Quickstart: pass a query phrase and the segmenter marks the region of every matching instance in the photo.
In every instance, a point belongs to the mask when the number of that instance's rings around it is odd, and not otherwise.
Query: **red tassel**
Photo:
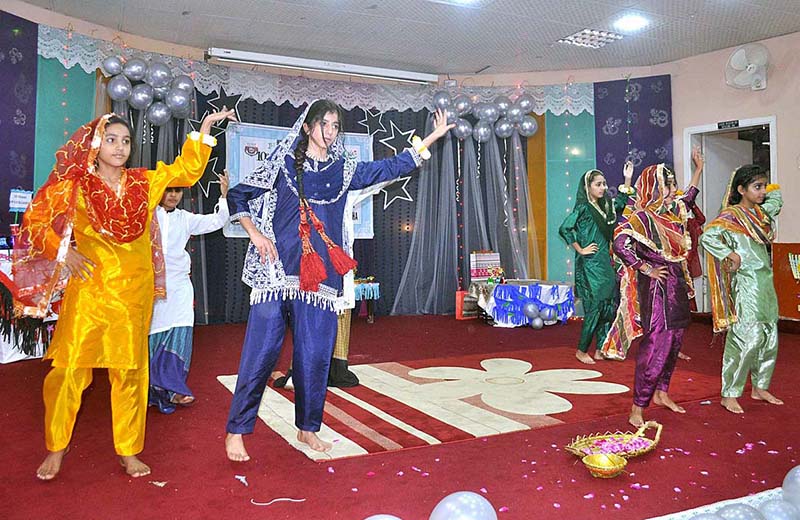
[[[318,233],[328,247],[328,251],[331,262],[338,274],[343,275],[357,267],[357,262],[351,257],[338,245],[329,237],[325,231],[323,223],[318,219],[312,209],[307,207],[308,216]]]
[[[313,247],[310,240],[310,226],[306,218],[306,207],[301,203],[300,210],[300,216],[299,235],[301,240],[302,250],[302,254],[300,264],[300,289],[304,291],[313,292],[318,291],[319,284],[327,278],[326,270],[323,261]]]
[[[300,289],[304,291],[313,292],[318,291],[320,283],[325,280],[327,276],[324,264],[317,252],[313,251],[309,253],[305,253],[301,256],[300,267]]]
[[[359,263],[351,257],[340,247],[334,244],[332,248],[329,244],[328,251],[331,262],[338,274],[343,275],[356,268]]]

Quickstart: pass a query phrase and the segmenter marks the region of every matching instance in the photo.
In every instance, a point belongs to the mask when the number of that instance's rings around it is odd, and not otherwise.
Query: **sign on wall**
[[[274,147],[289,132],[291,128],[243,123],[229,123],[226,133],[226,164],[230,179],[230,187],[233,187],[268,158]],[[352,214],[356,239],[373,239],[373,211],[372,198],[368,197],[354,207]],[[345,133],[344,138],[345,148],[356,157],[357,161],[371,161],[373,157],[372,153],[373,139],[369,134]],[[224,229],[225,236],[247,238],[247,234],[240,225],[227,223]]]

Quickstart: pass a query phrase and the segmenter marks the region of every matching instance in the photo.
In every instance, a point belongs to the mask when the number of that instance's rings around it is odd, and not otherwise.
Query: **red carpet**
[[[608,397],[591,412],[584,405],[564,414],[566,424],[526,431],[321,463],[312,462],[260,423],[247,441],[253,461],[239,465],[226,461],[223,449],[224,426],[231,394],[215,380],[215,375],[235,373],[244,326],[198,327],[190,385],[199,397],[195,406],[165,417],[151,409],[144,460],[154,466],[153,476],[130,480],[120,469],[112,449],[107,376],[100,370],[87,393],[69,455],[56,482],[39,483],[33,473],[44,455],[41,427],[42,416],[41,385],[47,366],[34,360],[0,367],[0,388],[4,402],[0,422],[4,440],[0,455],[0,518],[180,518],[361,519],[377,513],[393,514],[405,520],[426,519],[437,502],[451,492],[467,490],[483,494],[499,511],[499,519],[560,518],[594,518],[615,511],[615,518],[646,518],[777,487],[789,469],[797,464],[800,392],[793,377],[800,368],[800,336],[781,334],[781,354],[771,390],[787,403],[779,407],[742,399],[747,414],[738,417],[723,410],[716,400],[705,406],[697,400],[716,394],[722,347],[707,348],[711,337],[708,326],[694,324],[687,334],[685,352],[693,356],[692,362],[680,362],[673,381],[673,394],[686,402],[686,416],[655,408],[646,415],[665,424],[661,445],[652,453],[630,461],[629,474],[610,480],[592,479],[577,459],[561,449],[574,435],[626,428],[629,394]],[[477,322],[459,322],[447,317],[379,318],[374,326],[357,320],[353,330],[351,364],[397,362],[411,367],[433,358],[513,357],[521,351],[533,351],[534,370],[550,366],[586,368],[570,358],[580,328],[577,323],[534,331],[530,329],[497,330]],[[302,503],[281,502],[264,507],[251,504],[279,497],[306,498]],[[633,368],[630,362],[613,367],[615,381]],[[247,488],[234,476],[246,475]],[[279,368],[288,366],[286,354]]]

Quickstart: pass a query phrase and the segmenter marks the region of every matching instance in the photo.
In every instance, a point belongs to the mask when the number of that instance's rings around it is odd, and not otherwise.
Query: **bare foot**
[[[180,394],[176,394],[171,398],[171,402],[174,404],[186,407],[190,406],[194,403],[195,399],[193,396],[184,395]]]
[[[588,365],[595,364],[595,362],[593,358],[587,353],[577,350],[576,353],[576,358],[581,362],[585,364],[590,364]]]
[[[734,397],[723,397],[720,403],[724,408],[733,413],[738,414],[743,414],[744,410],[738,402],[738,400]]]
[[[678,358],[684,360],[688,361],[691,360],[691,357],[687,355],[682,353],[683,352],[678,352]]]
[[[332,448],[332,444],[321,440],[315,432],[299,430],[297,436],[297,440],[306,444],[313,450],[321,452],[329,452]]]
[[[242,434],[227,433],[225,443],[225,447],[229,460],[237,462],[245,462],[250,460],[250,457],[245,448]]]
[[[37,470],[37,478],[47,481],[54,479],[60,470],[62,461],[68,449],[66,449],[53,452],[49,452],[44,460]]]
[[[596,350],[594,354],[594,359],[597,360],[602,360],[606,359],[602,352],[600,350]]]
[[[686,413],[685,409],[677,404],[670,398],[666,392],[658,390],[656,390],[653,399],[653,403],[658,406],[662,406],[666,407],[674,412],[679,413]]]
[[[753,387],[751,395],[752,399],[765,401],[771,404],[778,405],[782,405],[785,403],[774,396],[766,390]]]
[[[635,405],[632,405],[631,412],[629,418],[629,422],[632,426],[636,427],[640,427],[644,424],[643,413],[643,408]]]
[[[135,478],[145,476],[151,474],[151,469],[135,455],[130,456],[120,456],[120,462],[125,468],[127,474]]]

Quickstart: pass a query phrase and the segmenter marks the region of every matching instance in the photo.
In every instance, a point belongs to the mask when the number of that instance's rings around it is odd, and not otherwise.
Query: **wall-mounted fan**
[[[752,43],[741,46],[734,51],[729,58],[725,70],[725,78],[727,85],[741,89],[762,90],[767,87],[767,72],[769,64],[769,52],[763,44]]]

